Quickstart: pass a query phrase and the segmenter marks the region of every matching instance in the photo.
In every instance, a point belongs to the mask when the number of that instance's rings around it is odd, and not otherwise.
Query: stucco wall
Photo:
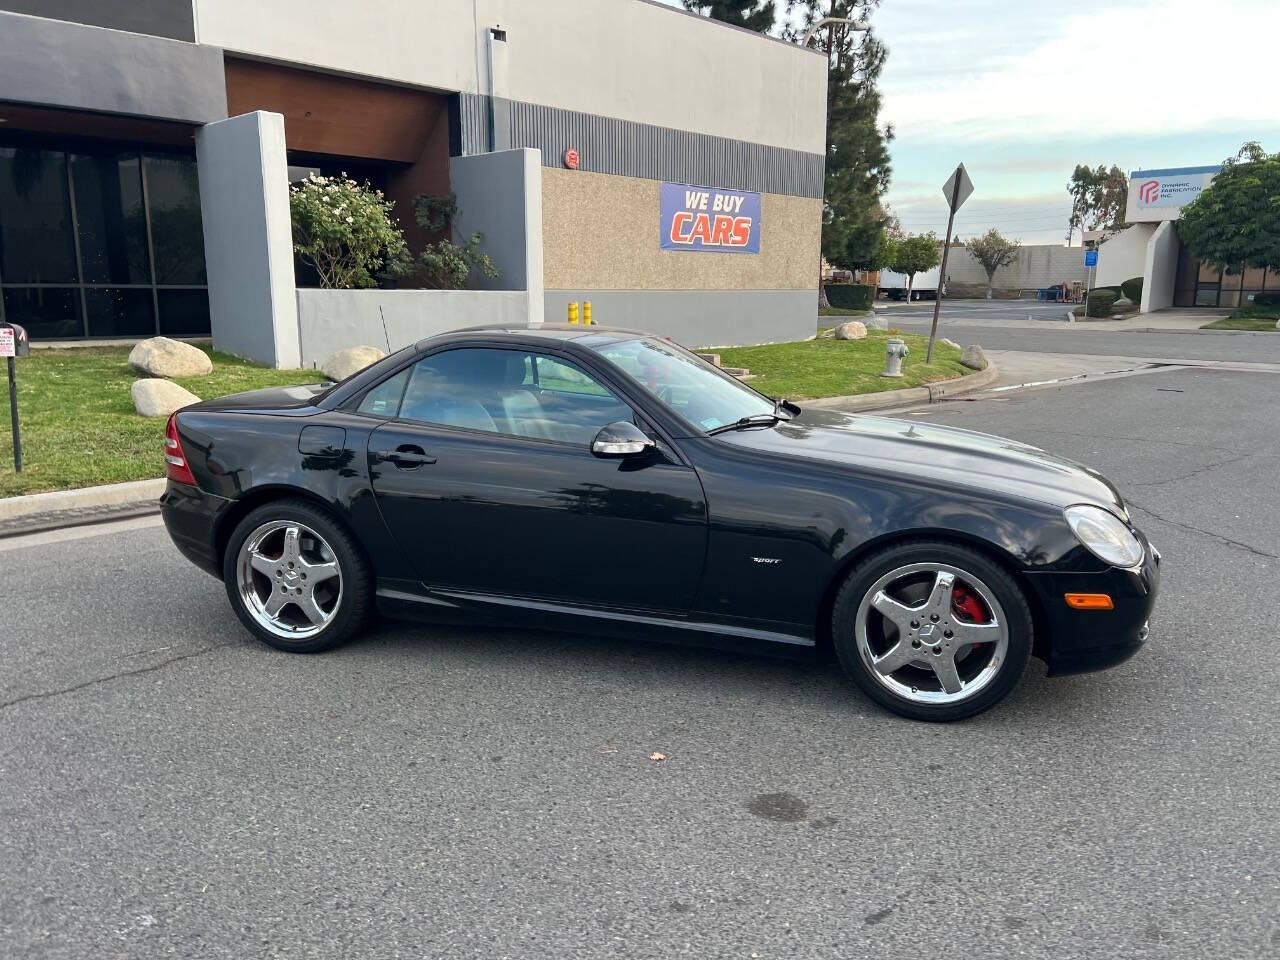
[[[512,99],[816,153],[824,152],[826,68],[821,55],[642,0],[364,0],[359,5],[309,0],[207,0],[196,5],[199,42],[250,55],[449,91],[489,93],[485,51],[485,30],[497,24],[507,30],[507,78],[499,94]]]
[[[1170,307],[1173,303],[1175,282],[1180,251],[1180,242],[1173,223],[1166,221],[1158,226],[1147,245],[1144,269],[1144,283],[1140,307],[1141,312],[1145,313]]]
[[[660,182],[656,181],[543,168],[543,226],[546,289],[764,289],[815,290],[820,250],[821,200],[766,194],[762,198],[760,254],[739,254],[664,251],[659,248]]]
[[[193,3],[189,0],[0,0],[0,9],[15,12],[170,38],[189,42],[194,40]]]
[[[1045,244],[1020,247],[1016,261],[997,270],[993,278],[993,289],[1007,291],[1046,287],[1076,280],[1084,281],[1083,251],[1078,247],[1065,247],[1059,244]],[[952,293],[985,291],[987,280],[985,271],[979,262],[965,249],[953,247],[950,253],[947,268]]]
[[[453,157],[449,163],[451,188],[457,197],[459,212],[454,224],[454,240],[463,243],[476,232],[484,235],[483,250],[489,255],[498,271],[497,278],[488,278],[474,271],[469,285],[478,289],[509,290],[527,290],[532,279],[541,284],[543,267],[541,255],[541,164],[537,150],[512,150],[469,157]]]
[[[279,114],[257,111],[203,126],[196,134],[196,145],[213,347],[267,366],[282,368],[296,367],[299,361],[294,269],[283,116]]]
[[[0,13],[0,98],[17,103],[141,116],[198,124],[226,118],[226,99],[222,51],[167,39],[11,13]]]
[[[1092,286],[1118,286],[1126,280],[1144,275],[1148,243],[1156,228],[1156,224],[1135,224],[1103,243],[1099,248],[1099,260]]]
[[[688,348],[747,345],[813,339],[817,322],[817,288],[804,290],[546,290],[545,313],[547,323],[564,323],[569,301],[591,301],[594,321],[600,325],[638,330],[669,337]]]
[[[297,289],[296,298],[302,367],[315,368],[337,350],[360,345],[374,346],[390,352],[444,331],[483,324],[500,323],[523,326],[528,315],[527,294],[519,291],[359,290]]]

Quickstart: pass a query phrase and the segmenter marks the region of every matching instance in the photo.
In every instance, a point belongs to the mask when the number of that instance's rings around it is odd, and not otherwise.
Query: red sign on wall
[[[566,168],[574,170],[579,169],[580,159],[579,153],[575,148],[570,148],[565,151],[563,161]]]

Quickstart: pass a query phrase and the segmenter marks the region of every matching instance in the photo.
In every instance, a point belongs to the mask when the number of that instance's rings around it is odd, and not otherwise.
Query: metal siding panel
[[[692,183],[795,196],[822,197],[823,185],[823,157],[818,155],[521,102],[509,102],[510,146],[540,149],[545,166],[560,166],[564,150],[570,146],[577,148],[585,171],[645,179]],[[486,152],[484,95],[462,94],[462,138],[464,154]]]

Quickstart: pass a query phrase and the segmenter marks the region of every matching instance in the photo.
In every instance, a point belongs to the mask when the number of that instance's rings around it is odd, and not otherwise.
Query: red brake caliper
[[[990,614],[981,598],[974,592],[967,588],[965,584],[957,580],[954,584],[952,595],[952,612],[964,621],[979,624],[985,624],[991,621]]]

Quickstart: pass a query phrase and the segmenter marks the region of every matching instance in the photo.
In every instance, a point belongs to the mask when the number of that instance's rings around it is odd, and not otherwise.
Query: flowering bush
[[[343,174],[338,177],[311,176],[290,188],[291,225],[295,251],[303,261],[315,268],[322,288],[359,288],[376,286],[375,274],[390,262],[401,259],[405,254],[405,242],[401,231],[390,216],[394,204],[367,184],[360,185]]]

